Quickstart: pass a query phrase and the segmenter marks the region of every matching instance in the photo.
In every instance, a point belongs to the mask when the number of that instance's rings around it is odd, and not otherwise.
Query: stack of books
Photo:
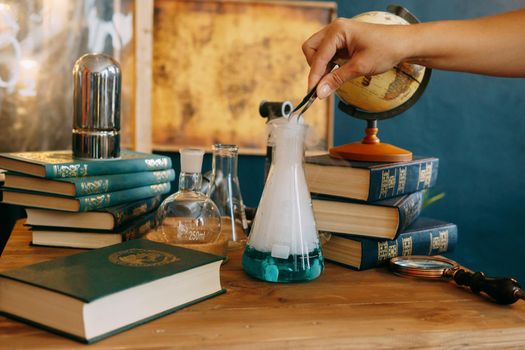
[[[412,161],[392,163],[375,163],[352,161],[332,158],[328,154],[311,157],[307,157],[305,167],[306,180],[312,195],[312,204],[318,229],[329,237],[322,250],[326,259],[360,270],[378,266],[397,256],[406,255],[433,255],[440,254],[453,250],[457,243],[457,227],[453,224],[419,216],[423,205],[423,192],[436,184],[438,170],[438,158],[415,157]]]
[[[169,157],[129,151],[123,151],[120,159],[110,160],[82,160],[73,158],[71,151],[50,151],[46,152],[0,153],[0,169],[6,169],[4,186],[0,189],[2,202],[26,207],[27,217],[26,223],[32,227],[33,244],[40,245],[85,248],[98,248],[145,235],[155,223],[155,211],[161,201],[161,196],[170,191],[170,183],[175,177]]]

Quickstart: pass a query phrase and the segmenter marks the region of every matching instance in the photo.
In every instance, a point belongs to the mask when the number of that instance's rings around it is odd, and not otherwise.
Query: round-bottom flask
[[[254,221],[247,246],[243,254],[242,265],[246,273],[253,277],[270,282],[298,282],[309,281],[319,277],[323,270],[324,263],[313,213],[310,195],[306,182],[303,168],[304,148],[304,139],[307,126],[294,122],[275,126],[275,144],[273,160]]]
[[[179,180],[179,191],[169,196],[162,202],[157,211],[157,229],[148,234],[147,238],[153,240],[175,245],[179,245],[205,251],[209,249],[199,249],[199,246],[210,245],[218,240],[221,230],[221,222],[219,210],[211,199],[200,191],[202,182],[201,169],[204,151],[195,149],[183,149],[180,151],[181,157],[181,172]]]

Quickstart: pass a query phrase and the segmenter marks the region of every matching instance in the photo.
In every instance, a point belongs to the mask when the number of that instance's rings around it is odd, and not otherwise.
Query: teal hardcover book
[[[438,158],[415,156],[412,161],[387,163],[354,161],[334,158],[327,155],[306,157],[305,174],[309,188],[311,192],[371,202],[390,198],[423,190],[434,186],[437,180],[439,162]]]
[[[220,284],[220,267],[223,257],[149,241],[141,239],[137,239],[99,249],[0,273],[0,312],[8,316],[83,342],[92,342],[141,324],[224,292]]]
[[[74,198],[44,193],[3,188],[2,195],[2,201],[6,203],[19,205],[23,206],[59,210],[74,212],[83,212],[101,209],[117,205],[128,202],[164,194],[170,192],[170,182],[163,183],[118,191]]]
[[[36,226],[46,226],[74,228],[96,230],[102,230],[111,231],[116,230],[130,221],[142,215],[150,212],[156,209],[160,205],[162,196],[156,196],[125,203],[115,206],[88,212],[69,212],[54,210],[31,208],[26,208],[27,217],[26,224]]]
[[[74,228],[43,226],[31,226],[32,238],[32,244],[46,246],[96,249],[123,242],[128,240],[142,238],[152,229],[156,227],[156,213],[152,212],[138,217],[122,227],[112,231],[93,230]]]
[[[0,154],[0,168],[12,171],[44,178],[65,178],[127,173],[148,171],[165,170],[172,167],[170,158],[165,156],[137,152],[126,150],[122,150],[120,159],[102,160],[92,160],[78,159],[73,157],[72,151],[68,150],[60,151],[25,152],[13,153],[4,153]]]
[[[134,173],[93,176],[47,179],[11,172],[7,172],[4,186],[9,188],[40,192],[55,194],[72,197],[77,197],[118,191],[127,189],[174,181],[175,177],[175,173],[173,169],[168,170],[150,171]]]
[[[387,262],[393,257],[411,255],[434,255],[446,253],[454,250],[457,244],[458,234],[457,226],[454,224],[433,219],[420,217],[394,240],[379,240],[348,235],[332,234],[323,247],[323,253],[326,259],[337,262],[355,269],[362,270],[379,266]]]

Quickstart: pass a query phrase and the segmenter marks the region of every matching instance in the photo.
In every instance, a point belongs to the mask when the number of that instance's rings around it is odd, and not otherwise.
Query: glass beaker
[[[224,144],[213,144],[212,172],[208,189],[208,195],[216,204],[220,213],[223,227],[222,233],[228,238],[228,249],[233,250],[242,248],[246,245],[248,224],[246,217],[245,208],[242,197],[237,173],[238,165],[238,148],[236,145]]]
[[[148,239],[170,244],[183,246],[206,251],[218,241],[221,231],[221,220],[218,208],[208,196],[200,192],[202,180],[201,170],[204,151],[197,149],[180,149],[181,161],[181,171],[179,179],[179,191],[169,196],[162,202],[157,211],[157,229],[148,234]],[[207,245],[207,249],[198,249],[198,245]]]
[[[303,166],[304,156],[304,141],[307,125],[292,122],[281,125],[276,125],[274,130],[275,140],[274,157],[254,221],[247,246],[243,254],[242,265],[246,273],[256,278],[271,282],[296,282],[312,280],[320,276],[325,266],[313,213],[310,194],[306,183]]]

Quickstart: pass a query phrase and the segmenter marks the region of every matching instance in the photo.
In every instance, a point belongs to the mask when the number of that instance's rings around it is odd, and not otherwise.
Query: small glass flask
[[[208,189],[208,196],[214,201],[218,208],[220,213],[223,226],[222,233],[228,237],[228,249],[233,250],[245,247],[247,237],[248,223],[246,217],[245,208],[242,197],[237,173],[238,165],[238,148],[236,145],[224,144],[214,144],[213,149],[212,172],[210,178],[210,183]]]
[[[200,191],[202,182],[201,170],[204,151],[199,149],[180,149],[181,171],[179,181],[179,190],[164,200],[157,211],[157,230],[148,234],[147,238],[153,240],[171,244],[184,246],[210,244],[217,241],[221,232],[221,222],[219,210],[212,200]]]
[[[270,282],[296,282],[309,281],[319,277],[324,268],[324,261],[314,218],[310,195],[306,182],[303,165],[304,157],[304,142],[307,126],[294,121],[275,126],[273,133],[275,137],[274,157],[271,166],[242,260],[242,265],[245,272],[253,277]]]

